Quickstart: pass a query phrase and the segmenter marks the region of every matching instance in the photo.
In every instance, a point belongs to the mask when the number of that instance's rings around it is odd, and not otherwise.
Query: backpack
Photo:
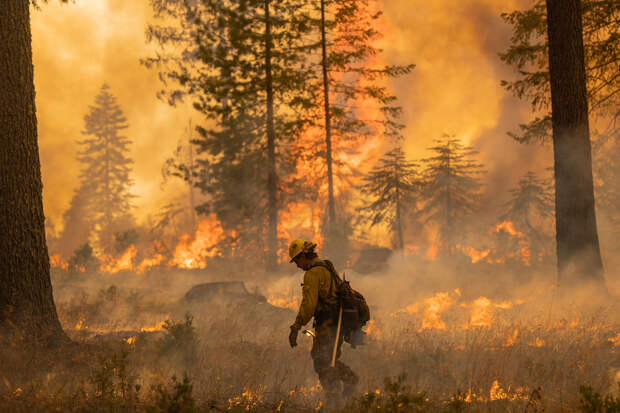
[[[370,320],[370,311],[366,301],[362,294],[350,287],[349,281],[344,280],[340,280],[336,273],[335,268],[332,262],[327,259],[322,262],[318,262],[311,265],[309,269],[318,266],[326,268],[331,273],[331,280],[330,291],[334,283],[336,284],[336,294],[338,297],[338,306],[331,311],[338,316],[341,304],[343,310],[342,315],[342,319],[341,330],[345,341],[349,343],[353,347],[362,344],[365,333],[360,329]]]

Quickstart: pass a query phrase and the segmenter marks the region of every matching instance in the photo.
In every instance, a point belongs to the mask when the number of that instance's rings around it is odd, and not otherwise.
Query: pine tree
[[[477,176],[483,173],[482,165],[472,158],[477,153],[473,148],[462,145],[458,139],[449,135],[445,135],[440,139],[436,139],[436,144],[428,149],[435,155],[421,160],[424,165],[423,176],[423,188],[421,192],[421,199],[423,203],[420,213],[427,223],[436,224],[439,248],[449,255],[455,254],[458,235],[465,233],[466,219],[479,208],[481,184]]]
[[[69,207],[63,214],[64,227],[60,235],[59,248],[59,252],[65,257],[69,257],[76,249],[89,241],[89,237],[93,232],[93,218],[90,204],[92,197],[92,188],[87,184],[81,184],[74,192]]]
[[[519,75],[516,80],[502,82],[505,88],[520,98],[526,99],[531,103],[533,111],[540,114],[535,119],[521,126],[521,133],[510,133],[518,141],[526,142],[551,139],[550,89],[549,78],[546,0],[536,0],[534,4],[527,10],[501,14],[504,21],[513,26],[513,34],[509,48],[500,55],[501,59],[515,68]],[[588,99],[590,112],[598,117],[606,117],[612,120],[620,116],[620,37],[618,34],[620,26],[620,3],[616,1],[602,0],[583,0],[581,5]]]
[[[530,171],[525,174],[519,181],[515,188],[510,189],[511,196],[511,200],[504,205],[506,209],[504,214],[500,217],[500,221],[508,220],[513,222],[516,230],[526,235],[531,249],[533,256],[548,255],[549,245],[552,239],[545,230],[548,219],[553,218],[554,204],[553,185],[546,180],[537,178],[535,174]]]
[[[501,56],[504,61],[515,66],[521,77],[513,82],[504,82],[505,86],[519,97],[528,99],[536,110],[543,111],[543,116],[521,127],[521,136],[514,135],[517,139],[525,142],[553,137],[556,193],[556,239],[560,279],[571,278],[576,274],[582,274],[601,286],[603,277],[594,206],[592,171],[592,153],[590,145],[589,117],[608,122],[614,127],[620,112],[620,39],[618,35],[620,5],[617,1],[593,0],[557,2],[538,0],[532,8],[524,12],[517,11],[503,16],[514,28],[511,48]],[[575,264],[573,276],[563,272]],[[584,257],[577,265],[574,260],[577,255]],[[547,112],[554,110],[553,116]]]
[[[196,161],[204,173],[197,185],[212,198],[210,202],[199,207],[200,212],[215,212],[226,228],[236,231],[239,250],[248,250],[255,257],[267,249],[266,263],[270,266],[276,264],[278,211],[285,200],[282,194],[282,178],[291,172],[291,159],[287,151],[287,143],[298,134],[306,120],[304,110],[310,106],[311,92],[307,82],[310,77],[310,69],[305,52],[304,36],[310,29],[303,11],[303,2],[288,0],[252,0],[230,1],[200,0],[192,4],[160,0],[153,2],[157,16],[174,19],[178,26],[150,27],[149,38],[165,45],[180,45],[185,51],[180,55],[163,53],[144,62],[149,66],[157,66],[162,72],[162,78],[174,81],[161,93],[172,103],[185,95],[190,95],[195,107],[209,121],[199,129],[201,137],[195,140],[201,158]],[[177,67],[165,66],[172,61]]]
[[[416,169],[417,164],[407,161],[401,148],[397,147],[383,156],[378,163],[363,179],[365,183],[360,188],[362,194],[371,196],[374,200],[358,210],[368,218],[371,226],[383,223],[388,224],[393,233],[395,241],[395,248],[404,253],[404,223],[406,216],[411,214],[415,209],[417,195],[420,188],[420,184]]]
[[[194,129],[190,120],[187,131],[188,137],[187,142],[179,141],[172,157],[167,158],[162,169],[163,186],[169,177],[175,177],[184,180],[187,185],[188,193],[188,199],[187,208],[189,212],[191,233],[193,233],[197,227],[196,209],[195,192],[194,192],[196,176],[198,171],[194,161],[194,150],[192,142]]]
[[[334,192],[334,174],[342,176],[352,165],[346,165],[342,155],[350,156],[356,153],[356,148],[369,138],[375,136],[398,139],[403,125],[398,122],[403,110],[396,104],[396,98],[389,91],[386,84],[387,79],[410,73],[414,65],[379,66],[373,62],[382,51],[373,45],[382,34],[376,30],[380,17],[379,3],[373,0],[321,0],[317,23],[320,35],[321,58],[320,62],[322,95],[318,100],[322,104],[315,109],[324,117],[323,132],[325,145],[318,144],[310,149],[318,159],[324,158],[325,164],[312,169],[318,171],[316,187],[327,180],[327,229],[326,233],[328,248],[332,243],[332,250],[340,250],[344,241],[342,235],[332,229],[342,226],[337,222]],[[378,110],[372,111],[373,105]]]
[[[84,117],[85,128],[82,134],[86,137],[78,142],[82,149],[78,152],[78,159],[83,166],[80,176],[81,185],[89,188],[88,207],[92,216],[92,224],[100,247],[107,251],[112,251],[114,247],[114,237],[115,233],[124,229],[131,225],[133,220],[130,212],[131,206],[130,201],[134,196],[129,192],[133,182],[130,177],[132,161],[128,155],[130,140],[121,134],[122,130],[128,127],[125,117],[114,96],[110,93],[108,85],[104,84],[95,99],[95,105],[90,107],[89,113]]]

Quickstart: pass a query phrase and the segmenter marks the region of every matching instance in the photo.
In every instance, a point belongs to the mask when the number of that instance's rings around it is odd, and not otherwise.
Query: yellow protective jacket
[[[332,277],[330,272],[327,268],[320,266],[316,266],[305,272],[302,291],[302,300],[299,311],[293,326],[294,328],[299,329],[308,323],[312,317],[316,315],[323,310],[328,310],[329,307],[337,304],[337,297],[336,293],[340,280],[339,276],[336,272],[337,277],[332,285]],[[322,261],[317,257],[311,261],[311,264]],[[331,294],[330,291],[330,284],[331,286]]]

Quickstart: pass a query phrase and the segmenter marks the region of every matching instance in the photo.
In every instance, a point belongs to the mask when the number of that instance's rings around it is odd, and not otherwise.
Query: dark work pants
[[[337,329],[337,321],[329,319],[316,324],[315,327],[315,335],[311,352],[311,356],[314,363],[314,368],[318,375],[321,385],[329,398],[341,394],[341,383],[343,384],[345,393],[351,392],[358,380],[357,375],[353,372],[349,366],[338,360],[341,354],[342,334],[338,342],[338,348],[336,358],[335,367],[331,368],[331,363],[334,347]]]

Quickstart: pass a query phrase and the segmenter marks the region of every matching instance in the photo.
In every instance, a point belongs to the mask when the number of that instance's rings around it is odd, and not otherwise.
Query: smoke
[[[511,27],[500,19],[500,13],[528,7],[528,1],[494,1],[486,0],[417,2],[414,6],[409,0],[385,1],[385,12],[388,29],[383,43],[388,63],[413,63],[417,65],[412,75],[394,80],[393,85],[405,112],[405,149],[411,158],[425,157],[425,149],[444,133],[453,134],[481,152],[479,157],[488,172],[486,179],[488,197],[494,198],[494,203],[500,205],[508,190],[528,170],[542,172],[551,165],[551,154],[549,148],[536,145],[520,145],[508,136],[506,132],[517,130],[519,124],[525,122],[531,114],[529,105],[511,96],[500,85],[501,80],[514,77],[512,69],[499,60],[498,53],[504,51],[510,43]]]
[[[343,358],[361,374],[364,390],[406,369],[419,390],[449,392],[479,387],[487,390],[492,380],[519,385],[548,385],[548,394],[560,394],[566,381],[576,385],[585,383],[604,368],[618,381],[618,365],[604,364],[614,359],[608,334],[617,334],[618,311],[596,312],[609,304],[606,297],[593,296],[581,289],[557,290],[553,264],[526,268],[521,264],[474,264],[466,257],[428,261],[423,252],[404,258],[393,254],[384,270],[366,275],[342,268],[352,286],[367,297],[374,322],[395,335],[383,340],[377,339],[361,350],[345,350]],[[136,213],[141,220],[183,189],[182,182],[162,193],[159,188],[161,164],[171,155],[193,112],[186,106],[174,109],[154,98],[159,86],[156,74],[139,65],[139,59],[149,53],[143,31],[151,13],[148,1],[84,0],[64,6],[51,2],[33,13],[33,41],[40,143],[46,214],[59,228],[78,180],[79,166],[75,159],[83,118],[103,82],[109,83],[129,121],[128,135],[133,141]],[[271,380],[287,392],[301,383],[310,386],[317,382],[308,353],[311,341],[300,335],[300,348],[290,350],[285,340],[300,298],[303,273],[291,265],[277,274],[267,274],[250,262],[243,270],[209,263],[205,270],[158,269],[140,274],[125,271],[114,274],[70,274],[54,269],[53,276],[55,299],[66,330],[74,330],[82,317],[95,313],[112,330],[158,326],[165,318],[182,319],[184,311],[191,310],[200,331],[200,357],[196,366],[197,389],[219,389],[224,382],[226,391],[245,391],[244,386],[261,387]],[[551,162],[550,147],[517,144],[505,135],[529,117],[530,106],[509,96],[499,83],[513,74],[496,56],[507,46],[511,29],[500,21],[499,13],[527,6],[525,0],[500,1],[496,0],[438,1],[385,0],[385,64],[417,64],[412,74],[392,82],[405,114],[405,151],[410,158],[423,158],[429,145],[444,132],[454,134],[480,151],[480,159],[488,171],[484,214],[491,220],[511,188],[526,171],[533,170],[541,177]],[[206,302],[186,306],[182,298],[193,285],[207,282],[243,280],[250,294],[263,294],[269,302],[292,309],[273,317],[263,302],[250,310],[237,302]],[[447,326],[443,337],[436,329],[422,330],[425,313],[436,294],[442,294],[444,307],[435,316]],[[493,329],[466,330],[475,309],[482,306],[495,324]],[[599,331],[563,329],[566,324],[608,316]],[[557,365],[568,366],[561,379],[534,376],[538,371],[557,372]],[[606,266],[608,282],[618,288],[617,266]],[[508,333],[518,333],[519,344],[502,351]],[[118,286],[120,306],[111,295],[110,285]],[[379,245],[380,235],[372,239]]]
[[[125,2],[116,0],[82,0],[74,4],[62,5],[52,2],[32,15],[35,76],[46,215],[58,228],[62,225],[62,212],[68,207],[73,189],[77,187],[79,167],[75,159],[76,140],[81,138],[82,120],[102,83],[108,81],[127,117],[130,127],[126,133],[134,142],[131,155],[135,161],[134,170],[137,213],[140,219],[153,212],[181,186],[170,186],[165,194],[159,190],[161,164],[172,152],[190,117],[195,115],[189,107],[172,108],[154,97],[160,86],[156,73],[141,66],[138,60],[154,51],[145,41],[144,30],[152,14],[148,0]],[[537,161],[547,153],[536,146],[519,146],[504,133],[514,129],[529,114],[526,105],[509,97],[499,84],[500,80],[510,76],[510,71],[496,55],[508,45],[510,28],[501,21],[499,13],[524,6],[525,1],[504,2],[487,0],[420,2],[413,6],[409,0],[385,1],[385,36],[381,44],[385,51],[385,64],[417,64],[414,74],[393,80],[393,88],[405,112],[405,150],[412,159],[422,157],[433,139],[445,132],[454,134],[481,151],[481,160],[487,164],[490,179],[489,192],[496,195],[534,165],[545,164]]]
[[[104,81],[109,84],[128,120],[129,126],[125,133],[133,142],[130,155],[134,161],[133,176],[136,182],[132,192],[138,196],[135,202],[138,219],[143,219],[158,209],[176,192],[182,190],[182,183],[171,183],[165,192],[160,191],[161,169],[165,159],[173,153],[179,139],[184,137],[187,122],[194,113],[186,106],[172,108],[154,96],[160,87],[157,74],[140,65],[139,59],[150,53],[143,34],[151,13],[149,1],[126,2],[114,0],[83,0],[66,5],[51,2],[32,12],[33,52],[40,148],[46,216],[59,230],[62,226],[62,214],[68,207],[74,190],[78,185],[79,166],[75,156],[78,149],[76,140],[82,139],[83,119]]]
[[[541,268],[529,277],[520,265],[475,265],[457,260],[428,261],[418,257],[393,255],[383,271],[362,275],[343,268],[353,288],[364,294],[371,308],[371,323],[367,328],[367,344],[356,349],[344,346],[342,358],[360,377],[359,392],[374,390],[384,378],[406,372],[414,389],[429,392],[429,397],[452,393],[469,385],[481,396],[496,380],[505,388],[528,388],[520,394],[526,400],[535,386],[543,386],[550,395],[561,389],[576,399],[576,388],[584,383],[595,383],[606,392],[616,390],[618,364],[614,356],[619,343],[617,302],[585,292],[583,288],[555,289],[551,267]],[[79,280],[56,280],[54,293],[63,325],[71,337],[77,340],[93,337],[103,341],[123,340],[135,354],[144,385],[156,384],[160,378],[187,372],[195,383],[199,398],[219,400],[251,392],[265,392],[264,397],[284,397],[303,386],[314,387],[317,381],[310,358],[311,339],[300,333],[297,348],[290,349],[286,340],[289,326],[294,320],[298,304],[289,308],[274,308],[272,298],[300,297],[303,273],[291,265],[284,275],[225,269],[154,271],[148,273],[80,274]],[[243,280],[249,293],[207,295],[190,303],[183,297],[194,285],[206,282]],[[179,329],[188,310],[198,337],[189,337]],[[177,329],[174,335],[164,330],[164,320],[174,320]],[[303,401],[318,403],[319,392],[315,389]],[[539,375],[527,368],[533,362],[547,373]],[[556,377],[570,377],[568,383]],[[85,291],[90,298],[80,298]],[[261,302],[260,294],[268,298]]]
[[[58,233],[63,225],[62,217],[78,184],[79,165],[75,158],[84,116],[103,82],[109,83],[128,119],[127,135],[133,142],[131,155],[134,160],[136,218],[143,220],[185,189],[183,183],[171,181],[165,192],[160,190],[161,166],[185,132],[188,119],[196,114],[188,105],[172,108],[154,97],[161,86],[155,73],[139,64],[139,59],[153,53],[153,48],[145,43],[144,31],[152,13],[149,1],[124,2],[117,0],[83,0],[65,6],[52,1],[32,14],[34,64],[46,215]],[[385,35],[380,45],[385,51],[384,64],[417,64],[412,74],[392,80],[392,87],[404,109],[405,151],[411,159],[427,156],[426,147],[445,132],[453,134],[479,150],[479,159],[486,167],[484,209],[480,215],[482,228],[496,218],[512,187],[526,171],[533,170],[539,177],[548,176],[551,163],[551,146],[518,144],[506,135],[507,131],[515,130],[531,116],[529,105],[513,97],[501,87],[500,80],[513,77],[513,71],[496,56],[508,46],[512,28],[501,20],[500,13],[529,6],[529,1],[470,0],[456,3],[448,0],[412,3],[408,0],[384,1],[384,26],[379,28]],[[616,253],[612,251],[604,255],[610,271]],[[381,244],[383,235],[371,234],[376,244]],[[599,222],[604,229],[611,227],[612,222]],[[608,245],[614,238],[604,237]]]

